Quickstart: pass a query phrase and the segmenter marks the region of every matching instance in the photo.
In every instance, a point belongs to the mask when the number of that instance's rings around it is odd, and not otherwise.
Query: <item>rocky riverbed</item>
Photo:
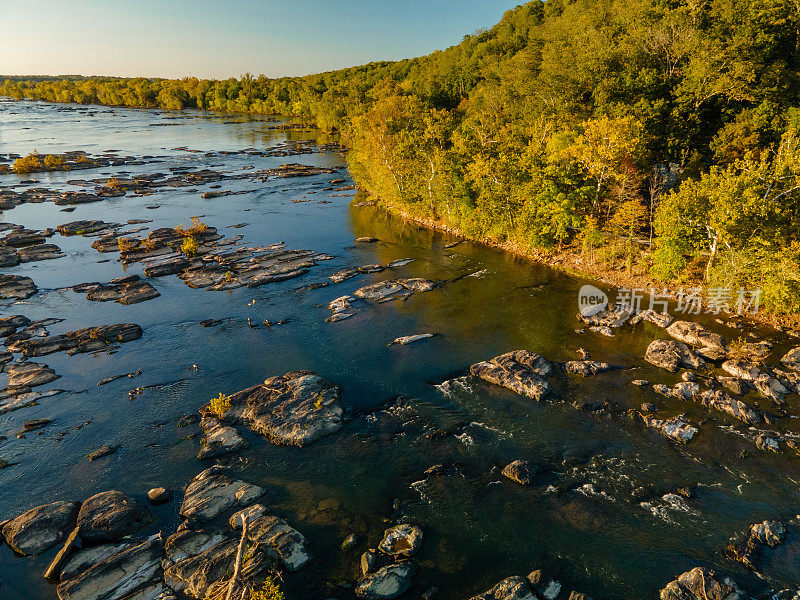
[[[0,155],[8,161],[34,149],[65,155],[72,170],[0,177],[0,344],[0,490],[0,531],[6,543],[0,555],[0,597],[15,600],[224,598],[239,556],[240,588],[276,582],[290,598],[424,598],[428,600],[791,599],[799,594],[800,333],[767,329],[731,315],[642,312],[616,305],[581,319],[577,301],[583,281],[402,222],[355,193],[338,143],[277,120],[230,119],[224,116],[2,102]]]

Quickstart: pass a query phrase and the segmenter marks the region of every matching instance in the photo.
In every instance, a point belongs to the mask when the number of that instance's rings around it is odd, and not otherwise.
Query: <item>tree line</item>
[[[176,110],[191,108],[239,113],[299,115],[313,119],[325,131],[339,130],[350,147],[349,163],[357,183],[391,207],[462,230],[467,236],[536,249],[572,248],[595,266],[650,275],[673,284],[701,282],[710,287],[763,289],[762,304],[774,312],[800,313],[800,0],[535,0],[508,11],[496,26],[464,37],[459,45],[415,59],[377,63],[304,77],[273,79],[247,74],[238,79],[8,78],[0,87],[0,96]]]

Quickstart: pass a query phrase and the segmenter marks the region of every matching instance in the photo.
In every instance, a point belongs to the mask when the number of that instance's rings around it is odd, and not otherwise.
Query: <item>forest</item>
[[[762,290],[761,306],[776,314],[800,313],[800,0],[536,0],[507,11],[496,26],[464,37],[462,43],[426,56],[394,62],[382,62],[303,77],[272,79],[248,74],[227,80],[82,77],[7,77],[0,87],[0,97],[176,110],[199,109],[237,113],[294,115],[307,118],[325,131],[340,131],[350,150],[347,160],[358,184],[392,210],[459,231],[470,238],[538,252],[574,252],[591,268],[629,273],[678,286]]]

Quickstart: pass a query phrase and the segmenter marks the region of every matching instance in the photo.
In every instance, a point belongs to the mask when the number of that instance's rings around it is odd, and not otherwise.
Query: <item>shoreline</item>
[[[650,276],[638,275],[610,269],[604,269],[587,263],[580,252],[570,252],[571,246],[552,252],[532,250],[510,242],[499,242],[494,240],[472,238],[459,229],[448,225],[439,220],[411,215],[403,209],[382,200],[363,188],[358,190],[374,199],[375,205],[404,220],[426,228],[459,237],[463,240],[508,252],[514,255],[573,276],[589,279],[612,287],[646,291],[657,289],[660,295],[664,289],[671,302],[678,298],[678,292]],[[800,314],[780,315],[761,311],[754,313],[748,312],[741,315],[723,312],[718,313],[706,312],[705,307],[701,314],[717,314],[721,319],[723,315],[730,319],[746,319],[762,325],[772,327],[784,333],[800,330]],[[700,287],[707,290],[701,282],[686,284],[687,288]]]

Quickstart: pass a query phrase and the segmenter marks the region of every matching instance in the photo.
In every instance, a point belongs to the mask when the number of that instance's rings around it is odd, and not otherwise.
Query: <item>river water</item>
[[[614,338],[578,332],[577,293],[585,281],[471,242],[445,249],[455,238],[418,227],[372,206],[356,206],[363,198],[318,191],[333,177],[348,177],[343,156],[324,152],[284,158],[220,153],[248,148],[267,149],[288,139],[315,139],[314,131],[275,129],[275,121],[239,117],[0,101],[0,153],[119,150],[120,155],[143,157],[142,164],[30,176],[0,175],[2,187],[33,177],[39,186],[75,190],[66,180],[144,174],[189,165],[240,174],[245,167],[270,168],[288,162],[343,168],[340,174],[271,180],[249,193],[204,200],[198,190],[164,188],[153,195],[111,198],[64,213],[54,203],[25,204],[4,212],[0,220],[39,230],[77,219],[153,219],[148,227],[173,227],[195,215],[227,236],[242,234],[246,245],[280,243],[334,255],[301,278],[258,287],[216,292],[191,289],[173,275],[150,280],[162,296],[133,306],[94,302],[66,287],[143,272],[139,264],[127,267],[90,247],[93,238],[52,236],[67,256],[2,270],[32,277],[40,291],[30,299],[0,308],[0,314],[65,320],[48,328],[54,334],[98,324],[133,322],[143,327],[143,337],[109,354],[54,354],[41,358],[62,377],[44,388],[69,391],[0,417],[0,457],[14,465],[0,471],[0,520],[55,499],[82,500],[97,492],[117,488],[146,503],[146,490],[160,485],[177,490],[174,502],[151,509],[156,518],[144,533],[176,530],[182,489],[208,464],[198,460],[198,426],[178,427],[177,421],[220,393],[230,393],[292,370],[311,369],[343,387],[342,399],[352,418],[342,431],[304,448],[279,447],[246,432],[251,448],[221,461],[239,478],[268,488],[268,506],[309,538],[313,566],[283,578],[289,598],[348,598],[359,573],[359,553],[376,545],[388,523],[403,517],[422,526],[425,537],[410,598],[434,586],[441,600],[469,598],[509,576],[541,568],[565,585],[598,598],[651,599],[675,576],[699,564],[730,575],[754,594],[800,581],[796,544],[767,551],[762,562],[763,580],[724,558],[722,550],[728,538],[765,519],[790,519],[800,511],[798,456],[764,452],[725,426],[745,427],[700,405],[670,400],[629,383],[636,378],[673,385],[680,377],[647,364],[642,358],[649,342],[666,334],[650,323],[620,329]],[[593,358],[625,368],[591,377],[559,376],[554,397],[539,403],[465,377],[471,364],[522,347],[554,361],[574,360],[580,346]],[[328,324],[326,303],[371,282],[398,277],[423,277],[444,283],[434,291],[366,308],[348,320]],[[56,549],[35,558],[19,558],[6,545],[0,549],[0,597],[9,600],[51,600],[57,593],[41,576]],[[702,430],[690,444],[680,447],[624,414],[645,402],[656,403],[665,417],[683,413]],[[309,290],[343,268],[413,257],[407,266]],[[501,467],[515,459],[526,459],[544,469],[530,488],[517,485],[500,476]],[[434,338],[406,346],[386,345],[400,335],[435,332]],[[775,341],[778,358],[792,343],[782,333],[749,328]],[[47,428],[16,438],[25,420],[53,419]],[[120,447],[115,454],[89,463],[85,455],[104,444]],[[98,387],[98,380],[139,369],[142,375]],[[698,486],[695,498],[663,495],[682,486]],[[253,189],[252,181],[223,181],[225,190]],[[343,551],[340,542],[351,533],[359,534],[356,549]],[[729,337],[741,336],[703,316],[700,320]],[[286,325],[250,328],[251,322],[287,320]],[[799,414],[797,395],[787,397],[787,412]],[[377,244],[354,244],[359,236],[375,236]],[[437,463],[447,467],[437,476],[423,474]],[[202,327],[203,319],[222,319],[220,326]],[[577,409],[581,403],[606,405],[599,410]],[[155,385],[130,399],[129,389]],[[790,418],[779,428],[798,431]]]

